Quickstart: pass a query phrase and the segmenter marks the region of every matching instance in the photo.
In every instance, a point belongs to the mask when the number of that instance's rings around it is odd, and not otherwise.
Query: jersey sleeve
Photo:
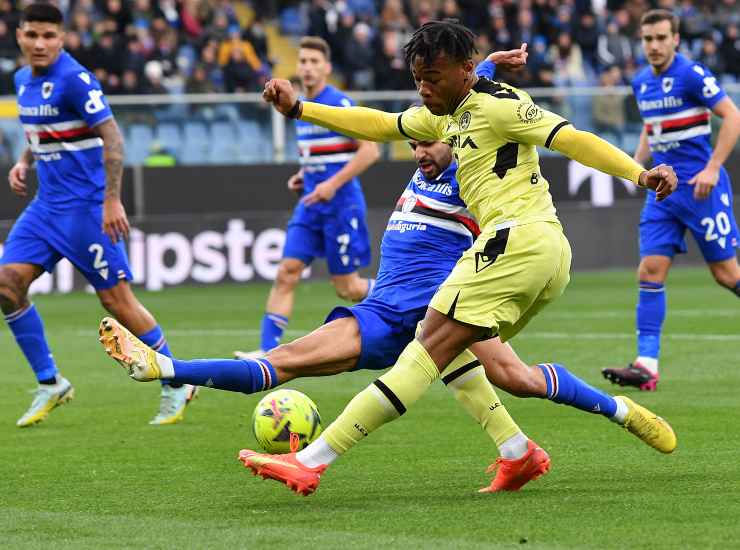
[[[492,128],[508,141],[541,146],[549,148],[555,136],[559,130],[570,123],[561,116],[546,110],[533,103],[528,96],[519,96],[517,92],[511,91],[508,97],[502,97],[492,96],[485,106],[485,114]]]
[[[84,70],[66,75],[65,90],[65,99],[87,124],[91,128],[112,117],[113,114],[97,79],[90,73]]]
[[[413,106],[398,115],[397,121],[398,129],[401,134],[412,140],[425,141],[436,141],[442,138],[442,126],[444,121],[443,117],[438,117],[432,114],[429,110],[422,106]]]
[[[493,79],[496,71],[496,64],[485,59],[477,65],[475,72],[478,77],[484,77],[489,79]]]
[[[706,67],[695,63],[685,73],[686,77],[687,87],[689,94],[710,110],[721,100],[726,97],[726,93],[719,85],[715,76]]]
[[[338,96],[334,105],[338,107],[347,107],[356,106],[356,104],[354,100],[353,101],[350,97],[343,95],[339,95],[341,96]]]

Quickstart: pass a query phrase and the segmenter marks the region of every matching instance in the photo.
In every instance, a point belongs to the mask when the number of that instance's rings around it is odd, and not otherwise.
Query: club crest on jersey
[[[674,77],[666,77],[662,79],[662,89],[664,93],[668,93],[672,90],[674,81]]]
[[[471,121],[472,116],[470,112],[469,111],[465,111],[460,117],[459,126],[461,130],[465,130],[468,128]]]
[[[44,82],[43,81],[41,90],[42,98],[44,99],[48,99],[51,95],[52,94],[54,85],[53,82]]]
[[[417,200],[416,196],[412,194],[407,197],[404,202],[402,206],[402,212],[407,213],[412,211],[415,206],[417,202]]]

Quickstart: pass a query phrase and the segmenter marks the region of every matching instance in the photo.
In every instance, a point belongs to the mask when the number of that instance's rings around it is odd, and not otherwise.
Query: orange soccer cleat
[[[268,478],[281,482],[293,491],[304,496],[308,496],[317,490],[320,481],[320,476],[325,471],[327,466],[323,465],[315,468],[310,468],[297,461],[295,452],[281,455],[269,454],[261,454],[251,450],[244,449],[239,452],[239,460],[256,475],[260,475],[264,479]]]
[[[488,473],[498,470],[490,485],[479,490],[479,492],[485,493],[503,491],[517,491],[527,483],[540,477],[550,470],[550,459],[548,454],[533,441],[529,439],[527,452],[520,458],[514,459],[497,458],[496,462],[488,467],[486,471]]]

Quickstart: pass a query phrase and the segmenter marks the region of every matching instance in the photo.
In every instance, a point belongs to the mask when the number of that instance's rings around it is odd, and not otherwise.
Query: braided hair
[[[405,62],[410,66],[417,57],[421,59],[424,65],[431,65],[438,55],[444,53],[452,60],[462,62],[472,58],[474,53],[478,51],[475,45],[475,36],[472,31],[452,18],[441,21],[430,21],[415,31],[408,43],[404,47]]]

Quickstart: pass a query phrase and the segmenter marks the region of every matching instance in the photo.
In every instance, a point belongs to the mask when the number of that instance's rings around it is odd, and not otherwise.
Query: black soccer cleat
[[[648,369],[639,364],[634,363],[630,363],[626,368],[608,368],[602,369],[602,374],[606,379],[615,384],[622,386],[632,386],[637,387],[643,391],[656,391],[659,378],[659,373],[653,373]]]

